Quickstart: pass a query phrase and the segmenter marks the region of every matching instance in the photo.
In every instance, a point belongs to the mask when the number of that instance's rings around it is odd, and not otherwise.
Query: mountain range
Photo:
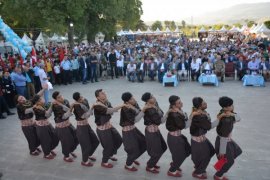
[[[241,4],[236,5],[216,11],[209,12],[204,14],[202,14],[199,16],[192,17],[188,17],[181,19],[178,20],[180,21],[175,21],[177,25],[181,25],[181,21],[184,20],[188,24],[198,25],[201,24],[207,25],[218,24],[226,24],[230,25],[236,23],[246,24],[246,21],[248,20],[256,21],[254,22],[260,23],[270,19],[270,2],[265,2],[261,3]],[[149,25],[153,24],[153,21],[145,22],[148,26]]]

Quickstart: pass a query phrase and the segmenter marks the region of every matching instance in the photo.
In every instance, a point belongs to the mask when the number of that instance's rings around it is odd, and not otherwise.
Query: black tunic
[[[140,113],[140,109],[138,105],[137,105],[134,107],[138,109],[138,111],[137,113],[134,109],[125,107],[122,108],[120,114],[120,125],[121,127],[134,125],[135,123],[135,118],[138,114],[139,111]]]
[[[168,115],[166,123],[166,127],[168,131],[174,131],[181,130],[185,128],[185,121],[187,120],[185,116],[182,114],[178,112],[170,112]]]
[[[199,115],[193,116],[190,128],[190,134],[193,136],[199,136],[204,135],[208,132],[207,131],[211,129],[211,122],[207,115],[205,114],[201,114],[203,115]]]
[[[25,110],[29,108],[32,108],[33,105],[32,104],[30,101],[26,101],[26,102],[22,104],[18,104],[17,107],[17,113],[20,120],[30,119],[34,117],[32,116],[35,114],[31,113],[25,114]]]
[[[218,125],[216,129],[218,135],[222,137],[228,137],[231,132],[232,132],[233,128],[233,126],[236,121],[234,116],[229,116],[231,117],[224,117],[220,120]],[[220,114],[224,112],[221,109]]]
[[[161,116],[161,113],[160,115],[157,109],[155,108],[150,108],[145,111],[144,120],[144,125],[148,126],[149,125],[159,125],[161,124],[161,120],[163,116],[163,112]]]
[[[53,104],[52,107],[52,109],[54,113],[54,117],[55,123],[59,123],[67,120],[69,118],[63,119],[62,116],[66,113],[63,108],[63,107],[57,104]],[[64,104],[62,104],[68,107],[70,107],[68,100],[64,100]]]
[[[94,111],[95,121],[96,125],[99,126],[103,125],[108,122],[111,118],[111,115],[110,114],[106,114],[108,108],[112,108],[111,104],[112,103],[108,102],[103,105],[107,106],[105,107],[101,105],[98,105],[94,107]]]
[[[74,108],[74,112],[73,110],[75,117],[75,119],[78,121],[84,120],[82,117],[84,113],[87,113],[82,108],[80,104],[76,104],[72,107]],[[89,109],[90,107],[88,101],[86,99],[81,103],[84,105]]]

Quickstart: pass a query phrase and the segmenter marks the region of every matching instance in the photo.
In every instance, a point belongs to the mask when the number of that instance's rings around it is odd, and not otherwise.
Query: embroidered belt
[[[206,139],[205,135],[200,135],[202,136],[193,136],[191,137],[192,139],[193,140],[200,143],[200,142],[204,142]]]
[[[36,121],[36,125],[39,126],[47,126],[51,123],[46,119],[44,120],[40,120]]]
[[[112,128],[112,126],[109,120],[108,122],[103,125],[99,126],[97,126],[97,129],[102,130],[106,130]]]
[[[149,132],[153,133],[154,132],[158,132],[159,130],[159,129],[157,125],[148,125],[147,127],[146,125],[146,130]]]
[[[32,119],[23,119],[25,120],[21,120],[21,126],[24,127],[31,126],[35,124],[35,121]]]
[[[69,120],[64,121],[59,123],[56,123],[55,126],[57,128],[64,128],[70,126],[70,124],[71,124]]]
[[[124,126],[122,129],[122,131],[130,131],[134,129],[135,129],[135,125],[132,125],[128,126]]]
[[[84,126],[89,124],[88,121],[88,119],[83,120],[77,121],[77,126]]]
[[[177,130],[175,131],[170,131],[169,134],[173,136],[180,136],[181,134],[181,130]]]

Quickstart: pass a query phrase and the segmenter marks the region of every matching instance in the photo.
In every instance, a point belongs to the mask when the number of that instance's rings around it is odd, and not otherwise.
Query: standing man
[[[114,166],[110,163],[108,163],[108,160],[117,161],[117,159],[112,155],[115,155],[120,147],[122,143],[122,139],[119,133],[112,125],[110,121],[113,113],[116,112],[124,106],[125,105],[116,106],[118,107],[113,108],[111,104],[108,100],[106,94],[102,89],[99,89],[95,91],[95,95],[97,99],[97,103],[94,107],[95,122],[97,126],[97,134],[103,148],[103,156],[101,166],[105,168],[111,168]]]
[[[115,51],[114,49],[111,49],[111,53],[109,55],[109,59],[108,57],[111,69],[111,78],[113,79],[115,73],[116,78],[118,78],[118,76],[116,64],[117,61]]]
[[[81,73],[82,84],[86,84],[87,82],[87,66],[85,54],[83,57],[80,52],[79,57],[79,61]]]
[[[69,58],[68,60],[68,55],[65,55],[63,61],[61,62],[61,66],[63,70],[63,81],[64,85],[67,85],[68,80],[71,85],[72,83],[72,81],[70,77],[71,64]]]
[[[237,74],[239,78],[239,81],[241,81],[243,77],[246,73],[247,68],[247,64],[243,61],[243,57],[241,56],[240,55],[239,60],[236,64]]]
[[[214,66],[215,72],[217,76],[221,76],[221,82],[224,82],[225,70],[225,64],[223,60],[222,60],[220,55],[218,55],[217,58],[216,63],[215,61]]]
[[[22,73],[21,67],[16,67],[15,70],[15,72],[13,76],[13,82],[14,82],[17,93],[19,95],[26,97],[26,83],[27,79],[26,78]]]
[[[94,51],[95,50],[91,50],[90,57],[89,56],[90,61],[91,75],[90,79],[93,84],[95,79],[95,82],[98,82],[97,77],[97,71],[96,73],[97,68],[97,64],[98,62],[97,57]]]
[[[38,72],[40,80],[42,87],[44,86],[48,86],[49,78],[48,76],[47,78],[47,75],[44,69],[45,66],[44,63],[40,63],[39,65],[40,69],[39,67],[39,72]],[[44,94],[45,106],[47,106],[49,102],[49,90],[48,88],[44,90]]]

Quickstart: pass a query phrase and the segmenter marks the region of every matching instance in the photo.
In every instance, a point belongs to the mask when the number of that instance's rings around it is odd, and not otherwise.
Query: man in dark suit
[[[139,82],[143,83],[144,81],[144,77],[146,73],[147,69],[147,65],[144,60],[144,57],[143,59],[142,57],[141,62],[137,63],[137,69],[136,67],[137,71],[137,75],[138,81]]]
[[[269,78],[270,74],[270,66],[268,61],[265,61],[265,59],[263,56],[259,65],[259,68],[262,73],[263,77],[264,77],[265,81]]]
[[[177,67],[177,78],[179,82],[181,78],[179,77],[186,77],[188,76],[189,66],[188,62],[182,59],[178,64]]]
[[[163,77],[167,71],[168,68],[166,63],[165,62],[163,58],[158,66],[158,79],[161,84],[163,81]]]
[[[147,69],[148,67],[148,76],[150,77],[151,81],[154,81],[154,79],[156,75],[157,68],[157,64],[158,63],[154,62],[154,58],[152,56],[151,58],[151,62],[149,63]]]
[[[239,60],[236,64],[236,68],[238,77],[239,77],[239,81],[241,81],[243,77],[246,73],[247,68],[247,64],[243,61],[243,56],[242,58],[240,55]]]
[[[87,83],[87,66],[85,54],[83,57],[81,53],[80,52],[78,59],[80,67],[80,69],[82,76],[81,74],[82,79],[82,83],[85,84]]]
[[[115,73],[116,78],[118,78],[118,74],[116,64],[117,59],[116,57],[115,50],[113,49],[111,49],[111,53],[109,55],[109,59],[108,57],[111,69],[111,78],[113,79]]]

